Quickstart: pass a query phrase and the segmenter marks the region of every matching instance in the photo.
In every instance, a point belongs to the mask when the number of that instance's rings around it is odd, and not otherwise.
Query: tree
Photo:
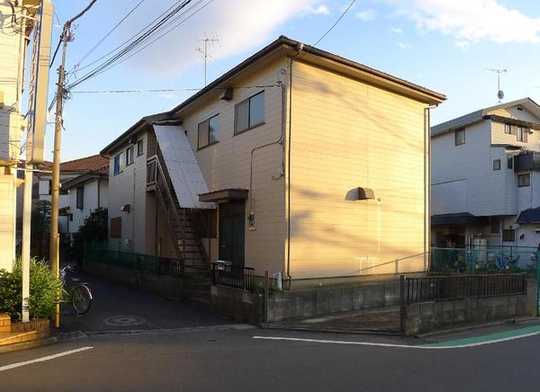
[[[91,213],[85,220],[84,224],[80,226],[79,231],[74,235],[73,252],[73,257],[80,259],[83,253],[84,244],[107,241],[108,237],[108,210],[104,208],[98,208]]]

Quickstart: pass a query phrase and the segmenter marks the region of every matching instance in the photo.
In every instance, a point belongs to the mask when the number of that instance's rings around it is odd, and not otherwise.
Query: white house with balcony
[[[432,127],[431,131],[432,145],[432,244],[441,247],[462,247],[474,244],[524,246],[538,247],[540,243],[540,106],[529,97],[482,109]]]

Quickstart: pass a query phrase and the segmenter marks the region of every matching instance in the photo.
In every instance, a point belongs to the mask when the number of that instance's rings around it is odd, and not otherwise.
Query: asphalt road
[[[339,335],[298,333],[255,329],[222,331],[208,326],[206,331],[167,334],[161,333],[130,336],[96,336],[29,351],[0,355],[0,390],[5,391],[225,391],[371,391],[476,391],[535,391],[539,389],[538,366],[538,353],[540,349],[540,335],[467,348],[425,349],[406,347],[322,343],[315,341],[255,340],[254,336],[316,339],[393,344],[410,344],[395,338],[379,338]],[[86,350],[6,370],[7,366],[81,348]]]

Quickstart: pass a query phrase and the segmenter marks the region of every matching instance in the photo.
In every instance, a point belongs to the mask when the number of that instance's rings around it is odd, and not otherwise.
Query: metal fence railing
[[[441,248],[433,247],[431,251],[431,265],[430,272],[435,273],[476,273],[509,272],[522,272],[533,273],[536,269],[538,256],[537,255],[538,249],[533,247],[503,246],[487,246],[483,247],[457,248]]]
[[[100,263],[124,268],[143,273],[152,273],[160,275],[164,275],[181,276],[194,270],[195,269],[200,270],[204,267],[198,267],[190,265],[185,265],[184,261],[180,259],[154,256],[135,253],[119,250],[108,249],[104,247],[86,247],[84,252],[83,263]]]
[[[525,273],[507,273],[505,274],[487,274],[457,275],[424,277],[416,278],[402,277],[401,280],[402,301],[407,304],[430,301],[447,300],[469,298],[502,296],[505,295],[519,295],[527,293],[527,278]]]
[[[255,268],[247,267],[235,266],[229,263],[218,262],[211,265],[211,273],[213,285],[218,285],[241,289],[253,292],[257,291],[272,290],[280,290],[287,286],[287,282],[280,278],[270,277],[267,272],[265,276],[255,275]]]

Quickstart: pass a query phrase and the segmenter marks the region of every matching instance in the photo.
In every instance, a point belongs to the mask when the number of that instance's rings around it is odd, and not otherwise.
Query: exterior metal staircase
[[[185,278],[184,283],[188,296],[205,301],[209,298],[211,281],[210,276],[210,261],[201,239],[202,234],[206,232],[208,228],[204,226],[204,219],[198,219],[201,210],[181,208],[173,187],[165,163],[158,147],[157,154],[147,159],[147,191],[155,193],[157,201],[167,217],[167,224],[176,253],[181,265],[181,272]]]

